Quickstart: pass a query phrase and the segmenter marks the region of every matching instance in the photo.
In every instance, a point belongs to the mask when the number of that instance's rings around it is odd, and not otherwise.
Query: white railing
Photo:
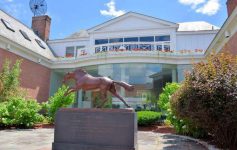
[[[80,52],[76,52],[79,54],[77,56],[73,57],[59,57],[58,60],[71,60],[80,59],[95,58],[99,58],[104,57],[104,58],[108,57],[119,56],[123,55],[124,56],[152,56],[150,57],[157,56],[173,56],[177,57],[186,56],[193,56],[202,55],[204,54],[204,50],[200,49],[190,50],[171,50],[169,49],[171,48],[165,49],[165,45],[170,47],[170,42],[127,42],[125,43],[114,43],[99,45],[97,45],[90,47],[90,52],[94,52],[93,53],[89,53],[89,51],[84,50]],[[136,46],[143,45],[148,45],[149,48],[145,49],[145,46],[144,48],[140,48],[128,49],[125,47],[128,45],[138,45]],[[163,46],[161,50],[157,50],[158,46],[159,45]],[[96,51],[99,47],[100,51],[98,50]]]

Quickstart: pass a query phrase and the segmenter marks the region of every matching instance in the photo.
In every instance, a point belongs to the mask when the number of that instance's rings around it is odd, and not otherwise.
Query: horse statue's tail
[[[113,81],[114,83],[119,85],[123,87],[125,89],[129,91],[133,91],[134,90],[134,86],[124,82],[117,81]]]

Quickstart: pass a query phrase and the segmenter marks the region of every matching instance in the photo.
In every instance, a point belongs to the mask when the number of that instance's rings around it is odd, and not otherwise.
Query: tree
[[[21,71],[20,67],[21,63],[21,60],[17,60],[15,64],[11,67],[11,64],[9,60],[5,60],[3,67],[0,73],[0,102],[7,101],[10,97],[15,96],[22,96],[22,92],[20,90],[20,81],[19,79]]]

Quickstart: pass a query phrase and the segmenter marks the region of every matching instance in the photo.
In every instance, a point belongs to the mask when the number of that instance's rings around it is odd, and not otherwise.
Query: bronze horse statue
[[[75,80],[76,83],[74,87],[70,87],[66,93],[65,92],[65,96],[73,92],[75,92],[82,89],[82,90],[86,91],[91,90],[99,90],[101,95],[102,104],[100,106],[96,106],[100,108],[106,103],[107,99],[107,91],[111,92],[112,94],[113,95],[122,101],[125,105],[125,106],[130,107],[122,97],[118,94],[116,90],[115,85],[116,84],[123,87],[126,90],[130,91],[134,90],[134,86],[132,85],[130,85],[124,82],[118,81],[114,81],[107,77],[94,77],[87,73],[85,70],[81,69],[78,69],[73,72],[70,72],[68,73],[64,76],[63,83],[71,79]]]

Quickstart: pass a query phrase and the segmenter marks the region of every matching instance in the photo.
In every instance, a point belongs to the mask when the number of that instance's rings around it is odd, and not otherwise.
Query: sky
[[[182,22],[201,21],[205,21],[217,26],[221,27],[227,17],[226,0],[46,0],[47,6],[47,13],[52,19],[51,28],[50,39],[61,39],[66,37],[70,35],[83,29],[87,29],[124,14],[125,13],[131,11],[140,13],[158,18],[177,23]],[[29,0],[0,0],[0,8],[25,24],[30,27],[33,14],[30,9],[29,4]],[[32,0],[35,1],[44,1],[42,0]]]

